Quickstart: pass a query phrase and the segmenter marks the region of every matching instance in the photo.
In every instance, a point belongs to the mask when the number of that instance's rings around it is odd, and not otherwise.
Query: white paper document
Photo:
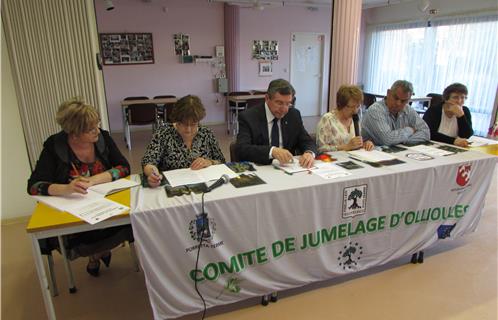
[[[316,165],[311,167],[312,168],[308,168],[302,167],[299,163],[299,157],[295,155],[292,162],[282,164],[276,159],[272,160],[272,165],[276,168],[284,171],[290,174],[317,169]]]
[[[390,160],[396,159],[396,157],[389,154],[388,153],[376,150],[367,151],[364,149],[358,149],[360,150],[348,151],[348,154],[356,158],[364,161],[373,162],[389,161]]]
[[[454,152],[447,151],[445,150],[430,146],[424,145],[419,145],[415,146],[409,147],[409,149],[413,150],[432,156],[445,156],[454,154]]]
[[[67,196],[32,196],[37,200],[46,204],[58,210],[67,212],[91,224],[94,224],[116,215],[126,212],[130,208],[113,201],[105,198],[103,194],[100,194],[89,189],[87,194],[80,194],[74,193]]]
[[[193,170],[189,168],[166,171],[162,172],[172,187],[193,184],[201,183],[219,179],[223,175],[227,175],[231,178],[237,177],[237,174],[224,164],[217,165],[212,165],[206,168],[198,170]]]
[[[95,185],[89,188],[89,189],[101,194],[106,195],[118,192],[139,185],[139,182],[134,181],[127,179],[122,178],[111,182]]]
[[[326,163],[328,164],[322,164],[318,166],[318,169],[314,170],[313,169],[313,174],[315,174],[321,177],[321,178],[329,180],[330,179],[334,179],[351,175],[352,173],[349,171],[343,168],[337,166],[331,163]]]
[[[472,136],[468,139],[467,140],[471,143],[470,146],[472,147],[476,147],[494,144],[498,144],[498,141],[485,138],[476,136]]]

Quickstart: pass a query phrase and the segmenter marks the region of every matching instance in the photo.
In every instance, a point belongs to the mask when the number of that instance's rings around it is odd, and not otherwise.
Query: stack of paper
[[[315,166],[308,168],[302,167],[299,163],[299,156],[294,156],[292,162],[286,163],[281,164],[277,159],[272,160],[272,165],[276,168],[284,171],[287,173],[291,174],[299,172],[308,171],[313,170],[318,168]]]
[[[238,175],[231,170],[224,163],[219,165],[214,165],[198,170],[193,170],[189,168],[166,171],[163,172],[163,174],[167,179],[171,187],[203,183],[213,180],[217,180],[224,175],[228,175],[231,179]]]
[[[116,202],[106,199],[104,195],[88,189],[88,194],[80,194],[74,193],[68,196],[32,196],[36,199],[56,209],[70,213],[90,224],[94,224],[116,215],[126,212],[130,208]]]
[[[445,156],[454,154],[454,152],[452,152],[440,149],[435,147],[424,145],[419,145],[415,146],[409,147],[409,149],[423,153],[432,156],[437,156],[435,157],[441,156]]]
[[[376,150],[367,151],[363,149],[358,149],[360,150],[349,151],[348,154],[354,158],[355,158],[361,161],[371,162],[376,163],[384,161],[387,161],[396,159],[396,157],[384,152]]]

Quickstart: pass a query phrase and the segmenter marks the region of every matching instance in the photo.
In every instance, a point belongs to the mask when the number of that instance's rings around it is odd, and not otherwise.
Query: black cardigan
[[[71,156],[67,133],[63,131],[51,136],[44,142],[44,146],[35,168],[28,181],[27,192],[30,194],[31,185],[41,181],[50,183],[65,184],[69,183],[69,173],[71,169]],[[129,174],[130,168],[129,163],[119,150],[107,131],[101,129],[98,140],[95,144],[96,157],[101,161],[107,170],[120,165],[126,168]],[[48,194],[48,190],[43,190],[41,194]],[[45,189],[49,189],[47,184]]]
[[[432,106],[428,108],[423,117],[423,118],[428,125],[430,129],[431,140],[437,141],[450,144],[454,144],[455,138],[446,135],[438,132],[441,121],[443,109],[443,103]],[[463,106],[464,117],[457,118],[458,130],[458,137],[463,138],[468,138],[472,136],[473,132],[471,118],[471,113],[467,107]]]

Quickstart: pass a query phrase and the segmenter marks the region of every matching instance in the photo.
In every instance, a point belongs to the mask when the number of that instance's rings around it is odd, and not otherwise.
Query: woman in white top
[[[336,97],[336,103],[337,107],[331,111],[323,115],[317,126],[317,139],[318,152],[337,151],[343,150],[347,151],[357,149],[362,147],[367,150],[372,150],[374,146],[371,141],[363,141],[361,135],[355,136],[355,132],[353,120],[353,115],[357,115],[363,100],[363,92],[356,86],[348,85],[344,85],[339,88]]]
[[[423,118],[430,128],[431,140],[438,141],[463,147],[468,147],[468,142],[466,139],[473,135],[471,116],[469,109],[463,105],[467,97],[468,92],[466,86],[460,83],[454,83],[444,89],[443,96],[443,102],[438,105],[432,105],[425,113]]]

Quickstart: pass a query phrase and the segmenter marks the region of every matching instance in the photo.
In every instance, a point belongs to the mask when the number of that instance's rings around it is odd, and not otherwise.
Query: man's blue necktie
[[[278,119],[276,118],[274,118],[271,132],[271,145],[275,147],[279,147],[279,134],[278,123],[277,125]]]

